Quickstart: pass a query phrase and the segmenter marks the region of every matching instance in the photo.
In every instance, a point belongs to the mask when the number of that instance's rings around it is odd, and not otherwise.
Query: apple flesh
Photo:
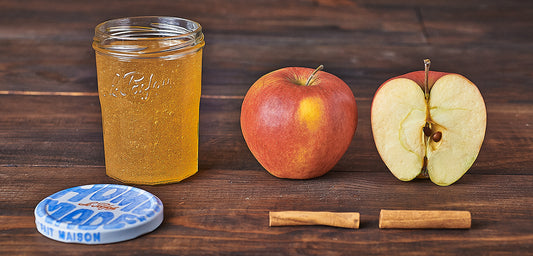
[[[350,88],[339,78],[326,72],[300,67],[290,67],[274,71],[263,76],[252,85],[246,95],[241,108],[241,129],[245,140],[251,152],[261,165],[270,173],[278,178],[301,179],[308,179],[323,175],[333,168],[343,155],[351,142],[357,125],[357,114],[356,101]]]
[[[435,184],[443,186],[449,185],[461,178],[472,165],[477,157],[484,138],[486,126],[486,111],[484,101],[477,87],[465,77],[457,74],[427,71],[416,71],[389,80],[382,84],[375,94],[372,104],[371,113],[371,123],[374,140],[378,151],[382,159],[391,172],[399,179],[403,181],[408,181],[421,176],[428,176]],[[426,85],[428,89],[428,94],[423,90]],[[427,83],[425,78],[427,73]]]

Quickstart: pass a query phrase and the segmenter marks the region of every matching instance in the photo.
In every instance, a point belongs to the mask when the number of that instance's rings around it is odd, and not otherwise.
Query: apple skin
[[[353,139],[357,124],[357,108],[355,98],[350,88],[339,78],[326,72],[318,71],[309,85],[305,85],[307,80],[314,70],[309,68],[295,67],[287,67],[269,73],[263,76],[254,83],[246,94],[242,106],[240,119],[243,136],[251,152],[261,165],[270,173],[278,178],[299,179],[308,179],[321,176],[331,170],[344,154]]]
[[[465,139],[459,142],[463,143],[473,137],[469,154],[466,154],[456,159],[447,159],[447,164],[440,159],[439,166],[432,163],[430,157],[431,153],[435,154],[439,149],[450,151],[460,151],[461,144],[453,145],[444,139],[453,137],[453,133],[457,131],[452,132],[437,122],[434,121],[435,131],[441,130],[444,137],[437,142],[426,136],[424,140],[428,142],[426,151],[427,161],[427,173],[420,172],[418,175],[413,175],[416,169],[412,169],[410,174],[403,176],[398,172],[398,168],[394,168],[395,163],[393,162],[384,155],[384,148],[378,145],[378,139],[376,133],[376,127],[379,122],[375,120],[379,113],[375,113],[375,105],[377,97],[383,88],[390,86],[390,81],[403,78],[411,80],[421,88],[423,98],[424,85],[425,81],[425,71],[416,71],[389,79],[380,86],[375,94],[371,109],[371,121],[374,138],[378,152],[390,171],[399,179],[403,181],[408,181],[414,178],[429,178],[436,184],[442,186],[447,186],[452,184],[460,178],[471,166],[477,157],[483,141],[486,127],[486,111],[483,98],[476,85],[460,74],[431,71],[428,72],[428,88],[430,92],[437,81],[457,79],[468,85],[471,102],[462,102],[476,110],[472,111],[475,115],[465,120],[457,120],[460,121],[470,121],[475,120],[476,123],[471,130],[472,132],[462,135]],[[462,166],[455,165],[454,174],[448,174],[436,169],[442,169],[442,165],[449,165],[453,166],[457,162],[465,162]],[[449,89],[443,87],[444,81],[439,84],[439,92]],[[431,101],[432,97],[430,97],[430,105],[427,110],[431,113],[434,111],[431,106]],[[418,171],[424,168],[425,164],[421,160]],[[423,124],[419,128],[421,137],[423,135]],[[387,115],[396,115],[397,113],[392,112]],[[432,123],[434,118],[429,114]]]
[[[420,86],[422,90],[424,90],[425,76],[425,72],[423,71],[413,71],[415,72],[406,73],[406,74],[391,78],[386,81],[380,86],[376,92],[376,94],[378,93],[380,89],[390,81],[395,79],[404,78],[412,80]],[[444,76],[452,73],[433,71],[429,71],[428,74],[428,88],[431,89],[432,85],[440,78]]]

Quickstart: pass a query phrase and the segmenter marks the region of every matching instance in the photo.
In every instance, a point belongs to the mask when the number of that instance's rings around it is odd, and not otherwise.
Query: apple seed
[[[438,142],[440,141],[442,137],[442,133],[440,131],[435,133],[432,135],[432,137],[433,141]]]
[[[431,128],[430,128],[428,123],[425,123],[427,124],[423,127],[423,131],[426,137],[429,137],[430,136],[432,132]]]

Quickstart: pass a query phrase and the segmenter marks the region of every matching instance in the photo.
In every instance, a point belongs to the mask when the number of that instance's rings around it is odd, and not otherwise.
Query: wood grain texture
[[[529,255],[533,246],[533,71],[533,1],[473,1],[311,0],[295,1],[275,0],[119,1],[14,1],[0,0],[0,185],[0,255],[129,255],[133,254],[218,255],[421,255]],[[46,238],[38,233],[34,225],[33,209],[42,198],[65,188],[92,183],[118,183],[105,175],[100,106],[98,101],[94,55],[91,45],[94,26],[107,19],[148,14],[186,17],[201,22],[206,38],[200,120],[199,173],[181,183],[161,186],[138,186],[158,196],[165,204],[165,222],[153,232],[128,242],[95,246],[64,244]],[[488,120],[486,137],[477,160],[465,176],[450,187],[439,187],[426,180],[402,182],[393,177],[381,160],[374,145],[370,125],[370,106],[375,90],[388,78],[423,68],[423,58],[432,58],[432,70],[461,73],[477,85],[486,101]],[[356,134],[347,152],[329,174],[312,180],[284,180],[268,175],[251,155],[241,134],[239,120],[241,102],[250,85],[267,72],[286,66],[316,67],[320,64],[347,83],[356,96],[359,118]],[[379,230],[378,225],[379,209],[466,210],[472,212],[472,228],[467,230]],[[268,211],[310,211],[360,212],[360,229],[353,230],[319,226],[268,227]]]
[[[533,178],[528,175],[510,175],[503,184],[500,175],[468,175],[452,187],[443,188],[421,181],[409,184],[398,181],[387,172],[366,173],[332,172],[318,179],[299,181],[277,179],[263,171],[240,171],[237,176],[234,171],[217,169],[205,170],[179,184],[160,186],[138,186],[156,195],[165,203],[165,220],[161,227],[149,234],[134,240],[112,245],[94,246],[67,245],[48,239],[37,233],[33,225],[33,206],[48,195],[68,187],[90,183],[114,182],[105,175],[103,167],[84,167],[62,168],[40,167],[5,167],[0,170],[0,175],[11,178],[3,186],[1,225],[0,246],[5,253],[21,252],[36,253],[44,247],[59,254],[113,252],[122,255],[130,253],[123,248],[135,248],[138,254],[163,253],[188,254],[324,254],[338,252],[366,251],[370,254],[395,254],[399,251],[412,252],[423,248],[428,253],[470,254],[484,251],[517,253],[527,251],[531,239],[530,206],[533,202],[531,192],[515,187],[518,183],[525,187],[533,187]],[[378,218],[381,207],[390,209],[419,208],[435,210],[460,208],[471,211],[474,217],[471,230],[378,230]],[[329,207],[338,211],[357,211],[361,213],[361,225],[359,230],[350,230],[327,227],[268,227],[268,210],[300,210],[319,211]],[[57,180],[71,180],[67,184]],[[13,235],[26,240],[13,239]]]

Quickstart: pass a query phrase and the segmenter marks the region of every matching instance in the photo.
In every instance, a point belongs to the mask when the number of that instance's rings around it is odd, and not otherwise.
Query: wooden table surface
[[[49,253],[59,255],[91,254],[122,255],[136,254],[225,255],[359,255],[385,254],[472,255],[528,255],[533,249],[533,1],[465,1],[323,0],[227,1],[207,0],[185,1],[16,1],[0,0],[0,255]],[[50,194],[74,186],[97,183],[119,183],[105,175],[100,105],[98,100],[94,52],[91,46],[94,26],[111,18],[140,15],[159,15],[185,17],[202,23],[206,39],[200,119],[199,173],[181,183],[158,186],[137,186],[155,194],[164,202],[164,223],[153,232],[133,240],[114,244],[90,246],[57,242],[42,236],[35,228],[33,211],[38,202]],[[449,187],[440,187],[427,180],[400,182],[389,172],[377,153],[371,133],[370,106],[373,95],[380,84],[391,77],[422,69],[422,60],[428,57],[432,59],[432,69],[463,74],[477,84],[485,99],[488,116],[487,133],[477,161],[462,179]],[[346,154],[327,176],[309,180],[286,180],[273,177],[262,168],[248,150],[240,131],[239,118],[242,100],[251,84],[265,73],[286,66],[316,67],[320,64],[345,81],[356,95],[359,116],[356,134]],[[380,209],[469,210],[472,214],[472,228],[467,230],[379,230],[378,219]],[[361,228],[356,230],[320,226],[268,227],[268,212],[283,210],[336,211],[356,211],[361,213]]]

